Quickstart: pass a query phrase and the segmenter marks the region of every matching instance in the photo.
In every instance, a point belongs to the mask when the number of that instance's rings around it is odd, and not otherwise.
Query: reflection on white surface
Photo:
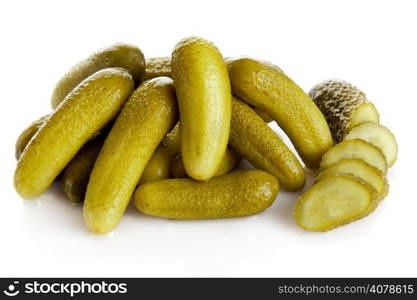
[[[236,274],[244,275],[245,271],[240,269],[247,264],[263,263],[268,260],[285,260],[280,253],[287,247],[291,248],[296,244],[307,249],[319,243],[321,247],[353,240],[368,234],[371,226],[359,232],[353,228],[359,224],[346,227],[345,234],[329,233],[325,235],[319,233],[306,233],[294,225],[292,214],[294,203],[299,193],[288,193],[281,191],[275,203],[268,209],[258,215],[235,219],[203,220],[183,221],[162,219],[144,215],[131,203],[117,229],[108,235],[101,236],[90,233],[83,224],[82,213],[82,205],[74,205],[69,202],[61,191],[58,183],[55,183],[44,195],[33,201],[25,201],[21,221],[21,227],[25,241],[34,253],[41,253],[49,259],[57,261],[71,261],[75,259],[78,264],[93,262],[101,266],[98,270],[90,269],[82,269],[89,274],[101,275],[107,264],[120,266],[118,273],[136,276],[142,275],[141,265],[155,265],[155,270],[166,269],[159,276],[170,275],[170,267],[164,268],[165,263],[169,266],[176,265],[173,275]],[[37,274],[35,270],[27,270],[28,274]],[[62,269],[58,274],[66,274]],[[138,266],[136,270],[131,266]]]

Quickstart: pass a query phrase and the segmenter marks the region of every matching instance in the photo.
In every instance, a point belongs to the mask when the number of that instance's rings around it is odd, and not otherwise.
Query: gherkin
[[[164,76],[171,77],[171,57],[154,57],[146,59],[146,61],[145,80],[151,79],[157,77]]]
[[[322,155],[332,146],[333,142],[330,130],[326,121],[322,113],[306,93],[295,83],[277,67],[269,63],[245,57],[227,61],[231,86],[233,94],[243,101],[262,110],[272,117],[287,135],[293,144],[298,153],[308,168],[315,169],[318,167]]]
[[[214,176],[218,176],[226,174],[234,168],[241,161],[241,157],[236,151],[229,147],[227,147],[225,154],[221,162],[219,167],[214,175]],[[182,155],[178,154],[173,161],[171,167],[171,173],[174,178],[187,178],[188,176],[185,169],[182,159]]]
[[[62,189],[69,199],[74,203],[83,202],[90,175],[106,137],[113,126],[113,121],[107,127],[97,134],[97,136],[84,145],[82,149],[77,154],[66,167],[63,172],[61,183]],[[141,177],[139,184],[165,179],[170,177],[170,172],[171,164],[175,155],[179,152],[180,142],[179,123],[167,134],[155,151],[146,166]]]
[[[177,120],[177,106],[173,81],[166,77],[160,77],[147,81],[134,91],[119,114],[98,156],[91,173],[85,196],[84,207],[84,222],[92,232],[103,234],[112,231],[117,225],[124,212],[146,166],[155,150],[166,135],[174,126]]]
[[[309,95],[319,108],[324,115],[329,125],[333,138],[337,143],[343,140],[351,128],[364,122],[370,122],[379,123],[379,114],[374,105],[369,101],[364,93],[356,87],[346,81],[338,80],[327,80],[317,85],[310,90]]]
[[[207,40],[196,37],[188,37],[177,43],[172,54],[171,66],[181,121],[181,149],[184,165],[188,175],[197,180],[207,180],[215,174],[225,153],[229,136],[232,105],[232,96],[227,67],[221,54],[217,47]]]
[[[305,184],[305,171],[295,155],[273,130],[266,124],[258,114],[246,104],[233,96],[232,117],[229,145],[256,168],[266,171],[276,177],[283,189],[290,191],[296,191],[302,189]]]
[[[100,151],[104,143],[107,133],[101,134],[95,138],[86,143],[83,147],[70,162],[66,167],[63,173],[61,184],[62,189],[69,199],[74,203],[78,203],[83,202],[90,175]]]
[[[171,57],[154,57],[146,59],[146,63],[145,80],[148,80],[157,77],[164,76],[171,77]],[[257,107],[253,107],[254,111],[266,122],[269,123],[273,121],[272,117],[270,116],[264,111]],[[226,58],[225,61],[230,61],[231,59]]]
[[[187,220],[241,217],[255,214],[261,212],[273,204],[279,191],[279,185],[277,179],[272,175],[266,172],[254,169],[255,170],[241,171],[218,176],[206,181],[197,181],[189,178],[173,179],[168,179],[149,183],[139,186],[134,195],[136,207],[143,213],[149,215],[172,219]]]
[[[138,47],[129,44],[117,43],[110,46],[100,49],[75,65],[57,82],[51,96],[51,106],[55,109],[74,88],[82,81],[89,76],[103,69],[113,67],[118,67],[126,69],[133,78],[136,86],[137,86],[143,81],[145,73],[145,59],[143,53]]]
[[[175,157],[180,151],[180,122],[177,122],[173,129],[168,133],[158,146],[154,152],[151,158],[148,162],[139,181],[139,185],[155,181],[166,179],[171,177],[171,166]]]
[[[26,146],[39,129],[46,121],[49,116],[50,115],[46,115],[42,117],[31,123],[19,136],[16,142],[15,149],[15,156],[18,161],[20,157]]]
[[[86,142],[90,140],[94,135],[116,116],[133,90],[133,83],[132,76],[122,68],[107,68],[96,73],[84,80],[73,90],[68,94],[63,102],[50,116],[30,141],[19,159],[15,172],[14,183],[16,190],[23,198],[30,199],[39,196],[46,190],[67,164],[73,158]]]

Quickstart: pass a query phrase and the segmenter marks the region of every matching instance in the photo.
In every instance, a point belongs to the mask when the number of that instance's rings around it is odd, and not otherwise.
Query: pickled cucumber
[[[317,168],[323,154],[331,147],[333,142],[329,128],[323,115],[311,99],[287,76],[277,67],[267,63],[248,58],[229,59],[228,63],[229,75],[233,93],[240,99],[264,111],[273,118],[288,136],[303,160],[308,167],[313,169]]]
[[[230,84],[226,65],[218,49],[211,43],[203,39],[195,37],[191,37],[182,40],[176,46],[172,55],[172,73],[178,98],[181,123],[181,150],[185,168],[190,177],[199,180],[206,180],[212,177],[216,172],[225,153],[229,136],[231,113],[231,95]]]
[[[180,121],[173,128],[162,141],[153,154],[151,158],[147,164],[144,170],[140,179],[139,184],[166,179],[171,177],[171,166],[175,157],[180,151],[180,126],[179,128]]]
[[[95,233],[104,234],[114,229],[117,225],[125,210],[144,169],[158,145],[164,137],[173,127],[178,118],[175,93],[172,80],[167,77],[158,77],[145,82],[134,92],[124,106],[116,120],[106,140],[94,166],[87,188],[84,205],[84,220],[88,228]]]
[[[154,57],[152,58],[146,59],[146,67],[145,80],[151,79],[156,77],[163,76],[171,77],[171,57]],[[256,107],[252,107],[255,112],[266,122],[269,123],[273,121],[272,117],[270,117],[267,113],[260,109]]]
[[[54,89],[51,98],[51,103],[53,108],[57,107],[69,92],[74,88],[82,81],[89,76],[102,69],[112,67],[121,67],[126,69],[132,76],[137,86],[142,82],[145,74],[145,62],[144,57],[140,49],[132,45],[120,43],[115,44],[99,50],[74,66],[59,80]]]
[[[161,143],[166,149],[172,153],[177,154],[181,151],[181,135],[180,122],[177,122],[173,129],[167,135],[162,141]]]
[[[297,202],[294,210],[294,214],[297,225],[307,230],[314,231],[327,231],[337,227],[354,221],[367,215],[372,204],[376,196],[376,191],[370,184],[355,176],[346,174],[332,176],[317,182],[301,195]]]
[[[39,129],[46,121],[49,116],[50,115],[46,115],[31,123],[19,136],[16,142],[15,149],[15,156],[17,160],[19,159],[26,146]]]
[[[216,172],[213,177],[223,175],[230,171],[239,163],[241,159],[239,154],[235,151],[232,148],[228,147],[224,156],[217,171]],[[188,177],[182,161],[182,155],[180,154],[175,157],[172,163],[171,169],[171,173],[174,178],[184,178]]]
[[[146,59],[146,65],[145,80],[151,79],[153,78],[162,76],[171,77],[171,57],[154,57],[152,58]]]
[[[169,153],[165,147],[158,146],[152,155],[145,168],[140,179],[139,184],[142,184],[169,178],[172,176],[170,171],[171,167],[175,154]]]
[[[286,145],[272,129],[246,104],[234,97],[233,100],[231,129],[229,142],[230,146],[257,168],[264,170],[275,176],[278,180],[281,187],[289,191],[295,191],[303,188],[306,179],[304,169],[296,157]]]
[[[328,166],[341,160],[346,159],[354,158],[361,159],[367,163],[375,167],[380,170],[384,174],[386,174],[387,168],[387,164],[385,156],[379,148],[367,142],[360,139],[353,139],[351,140],[346,140],[336,145],[330,149],[323,157],[320,163],[320,168],[323,169],[327,168]]]
[[[360,159],[345,159],[332,164],[327,167],[319,172],[316,177],[316,182],[337,174],[350,174],[355,176],[361,178],[369,183],[374,187],[378,194],[380,199],[386,196],[388,192],[388,184],[381,171],[371,165]]]
[[[15,172],[14,183],[17,192],[24,198],[28,199],[37,197],[45,191],[57,176],[85,143],[106,124],[115,117],[133,90],[133,81],[131,75],[121,68],[108,68],[95,73],[83,81],[67,96],[63,102],[52,114],[31,140],[20,158]]]
[[[90,175],[105,139],[112,126],[110,123],[111,126],[106,126],[106,129],[101,131],[98,136],[94,138],[85,145],[83,147],[64,169],[61,184],[63,191],[71,201],[76,203],[84,201],[85,194],[90,176]],[[175,155],[179,152],[179,122],[163,140],[152,155],[143,172],[139,184],[165,179],[170,177],[170,173],[171,165]]]
[[[252,107],[253,110],[267,123],[269,123],[273,121],[273,118],[270,116],[264,111],[256,107]]]
[[[322,112],[324,115],[328,123],[334,139],[337,143],[342,141],[347,134],[353,127],[362,123],[370,121],[375,123],[379,123],[379,114],[374,105],[369,101],[364,93],[356,87],[345,81],[337,80],[327,80],[315,86],[309,93],[310,96]]]
[[[106,135],[107,134],[102,134],[86,143],[83,147],[70,162],[66,167],[63,172],[61,183],[62,188],[64,192],[71,201],[75,203],[79,203],[84,201],[85,194],[89,179],[96,160],[103,145]]]
[[[240,217],[255,214],[269,207],[274,201],[279,190],[279,186],[275,177],[263,171],[257,170],[251,170],[247,171],[242,171],[216,177],[204,182],[187,179],[169,179],[150,183],[139,186],[134,195],[136,207],[142,212],[149,215],[173,219],[200,219],[219,218]]]
[[[345,138],[346,140],[357,139],[361,139],[379,148],[384,154],[387,160],[388,167],[392,167],[397,159],[398,152],[398,148],[397,143],[395,137],[389,129],[384,126],[370,122],[365,122],[351,129]]]

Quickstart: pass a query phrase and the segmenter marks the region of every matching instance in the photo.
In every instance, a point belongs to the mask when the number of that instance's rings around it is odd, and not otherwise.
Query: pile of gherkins
[[[379,124],[379,115],[374,105],[356,88],[343,81],[327,81],[314,88],[308,95],[279,68],[267,62],[245,57],[225,60],[212,42],[196,37],[182,39],[175,47],[171,56],[145,59],[140,49],[132,45],[116,44],[98,51],[72,68],[57,84],[52,94],[52,112],[31,124],[19,137],[16,146],[17,165],[14,181],[17,192],[25,199],[37,198],[57,179],[61,181],[62,188],[72,202],[83,202],[84,223],[92,232],[102,234],[113,230],[119,222],[132,196],[138,209],[145,214],[172,219],[198,219],[247,216],[264,210],[275,201],[280,186],[291,193],[305,187],[306,177],[303,164],[267,123],[273,120],[285,131],[306,167],[318,171],[317,182],[300,197],[295,208],[296,223],[305,229],[324,231],[367,215],[388,192],[385,176],[386,168],[395,162],[397,151],[395,139],[389,130]],[[232,171],[243,158],[249,161],[256,169],[245,171]]]

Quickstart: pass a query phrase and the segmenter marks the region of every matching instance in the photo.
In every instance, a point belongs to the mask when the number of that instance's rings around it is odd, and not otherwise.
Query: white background
[[[416,131],[416,54],[417,7],[414,1],[188,1],[2,1],[0,5],[1,56],[0,73],[1,98],[0,187],[0,276],[417,276],[417,262]],[[15,165],[14,146],[17,136],[29,123],[50,111],[50,94],[55,83],[70,67],[98,48],[120,41],[138,45],[147,57],[169,55],[176,42],[187,35],[198,35],[213,41],[221,50],[224,56],[248,55],[272,61],[279,66],[306,90],[323,79],[338,78],[347,80],[364,90],[380,111],[382,123],[391,128],[398,140],[400,152],[396,165],[389,171],[390,193],[377,210],[367,218],[327,233],[314,233],[301,230],[294,224],[292,210],[299,193],[280,193],[276,202],[270,209],[256,216],[238,219],[199,221],[172,221],[144,216],[131,206],[117,230],[109,236],[94,236],[85,229],[82,220],[82,208],[69,203],[57,184],[36,200],[22,201],[14,190],[12,181]]]

